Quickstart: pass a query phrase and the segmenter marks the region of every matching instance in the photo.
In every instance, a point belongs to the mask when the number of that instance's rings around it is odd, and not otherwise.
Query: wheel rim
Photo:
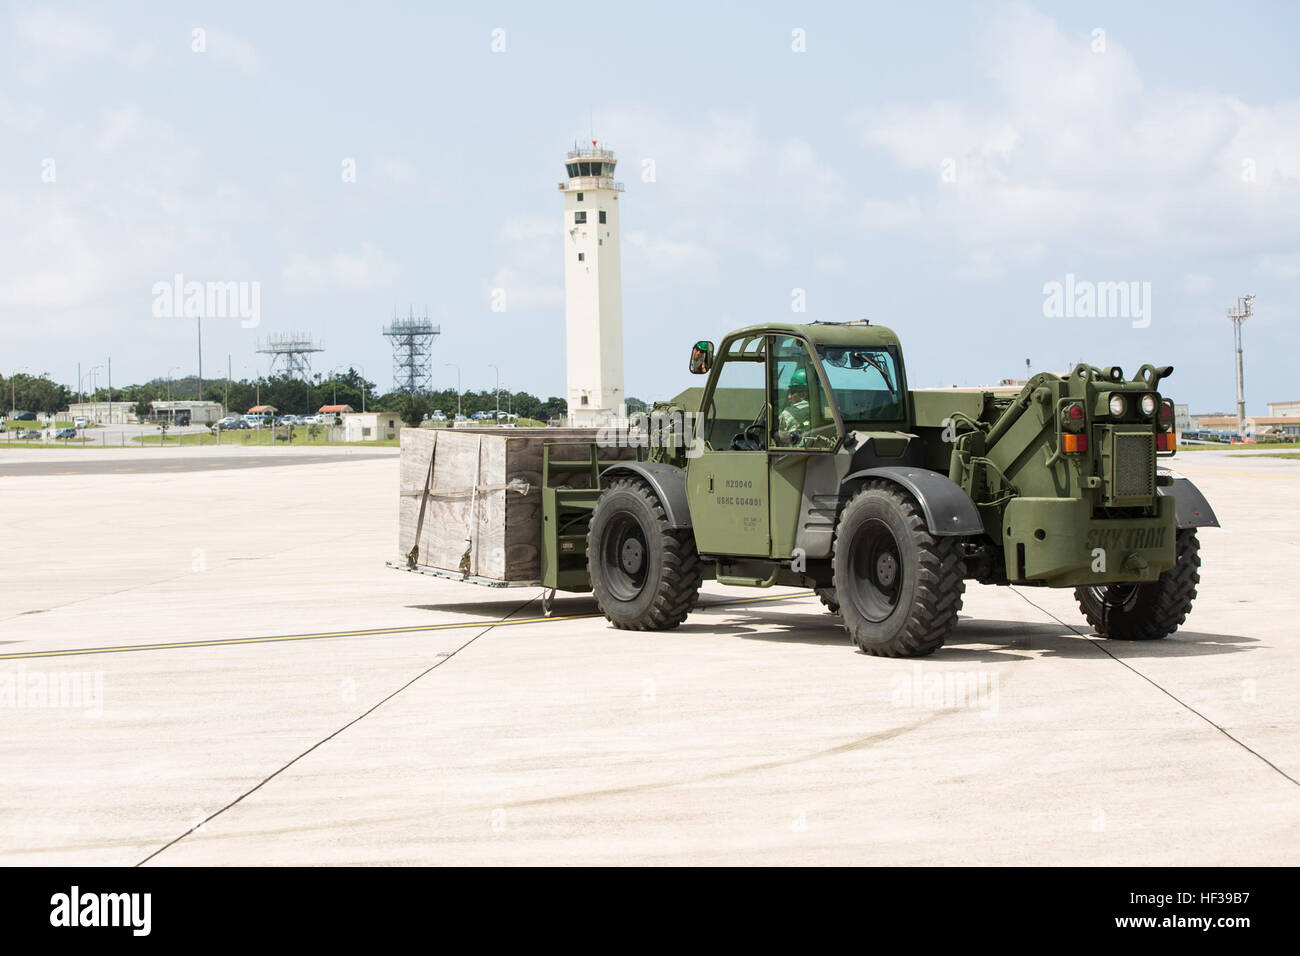
[[[644,532],[640,524],[633,515],[623,512],[613,516],[605,538],[602,554],[608,587],[613,596],[620,601],[630,601],[638,597],[644,588],[648,574],[649,552]]]
[[[1107,612],[1118,609],[1131,609],[1135,603],[1139,592],[1139,584],[1115,585],[1095,586],[1090,589],[1094,598]]]
[[[858,530],[851,550],[849,571],[854,586],[849,597],[858,612],[869,622],[880,623],[889,618],[897,607],[904,580],[903,567],[896,538],[887,524],[882,520],[872,518]],[[837,594],[843,600],[845,595],[841,592]]]

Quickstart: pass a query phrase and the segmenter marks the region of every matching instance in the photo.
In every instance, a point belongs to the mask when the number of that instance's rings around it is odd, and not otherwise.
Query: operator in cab
[[[790,446],[798,446],[811,424],[807,371],[803,366],[795,369],[787,388],[782,406],[779,412],[778,421],[781,442]]]

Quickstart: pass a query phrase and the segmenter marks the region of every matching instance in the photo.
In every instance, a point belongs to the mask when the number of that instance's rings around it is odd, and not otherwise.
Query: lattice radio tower
[[[405,319],[394,316],[393,322],[384,328],[383,333],[392,342],[394,389],[412,394],[427,394],[432,390],[431,353],[434,338],[440,334],[440,326],[432,324],[426,315],[422,318],[414,317],[412,308]]]
[[[268,336],[266,345],[258,345],[256,352],[271,355],[268,376],[274,375],[278,370],[292,378],[308,380],[311,374],[311,362],[310,355],[324,350],[323,346],[314,343],[309,333],[303,332],[288,332]]]

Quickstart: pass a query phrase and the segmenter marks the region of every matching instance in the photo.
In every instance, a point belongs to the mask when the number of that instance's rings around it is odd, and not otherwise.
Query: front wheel
[[[867,654],[892,657],[923,656],[938,650],[957,621],[964,591],[964,563],[957,538],[931,535],[919,505],[908,493],[886,481],[866,485],[851,498],[842,511],[835,535],[832,560],[834,593],[839,602],[841,617],[855,644]]]
[[[1199,579],[1199,542],[1194,529],[1181,529],[1176,534],[1176,564],[1153,582],[1137,584],[1115,584],[1075,588],[1076,600],[1090,625],[1102,637],[1125,640],[1151,640],[1162,639],[1175,631],[1184,621],[1196,596]]]
[[[618,478],[599,497],[590,522],[587,540],[588,570],[596,600],[603,613],[615,627],[634,630],[666,630],[680,625],[696,602],[701,581],[701,569],[692,531],[669,529],[665,510],[649,483],[637,478]]]

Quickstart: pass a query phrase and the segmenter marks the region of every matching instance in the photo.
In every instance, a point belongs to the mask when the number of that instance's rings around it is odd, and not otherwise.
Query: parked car
[[[75,428],[82,429],[88,427],[89,422],[87,418],[83,416],[79,416],[74,419],[73,423]]]
[[[66,427],[56,431],[53,437],[56,439],[72,439],[77,437],[77,429],[73,427]]]
[[[17,436],[20,440],[40,439],[40,432],[32,429],[18,431]]]
[[[430,419],[434,421],[446,421],[448,416],[440,409],[435,409],[431,414]]]
[[[317,414],[307,416],[302,419],[302,424],[309,425],[321,425],[325,424],[323,415]]]
[[[17,421],[36,421],[37,417],[36,413],[29,411],[15,411],[12,416],[12,420]]]

